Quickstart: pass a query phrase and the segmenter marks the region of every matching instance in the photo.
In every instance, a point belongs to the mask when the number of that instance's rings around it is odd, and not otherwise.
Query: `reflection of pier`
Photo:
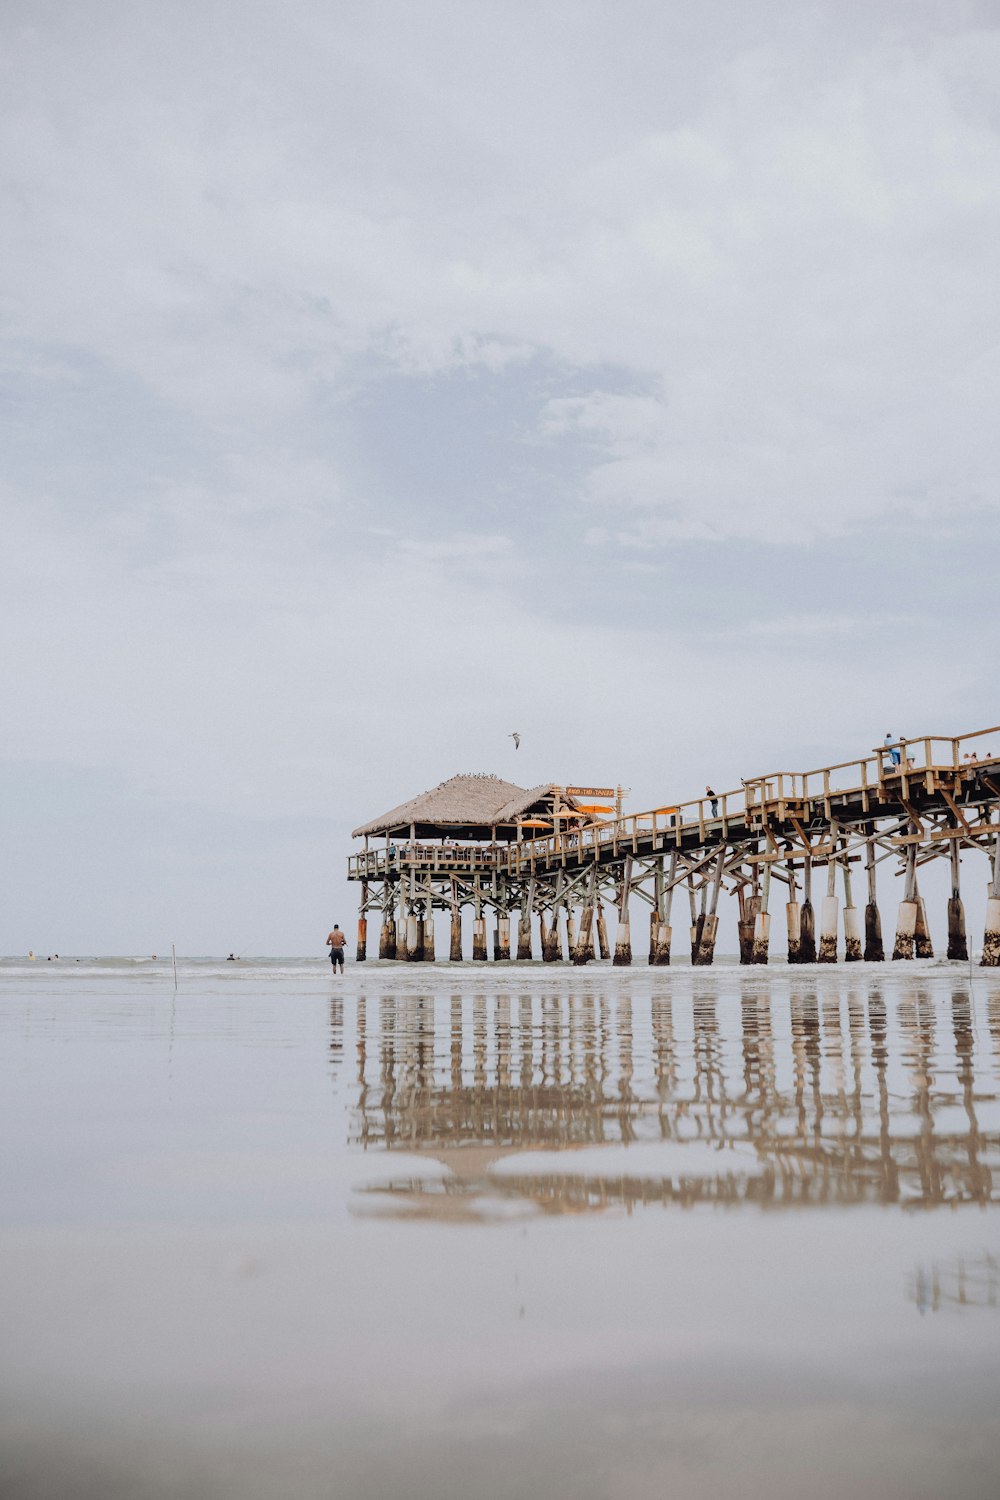
[[[997,1309],[1000,1304],[1000,1262],[992,1255],[985,1253],[971,1258],[958,1258],[950,1263],[916,1267],[907,1287],[907,1294],[921,1313],[936,1312],[949,1307]]]
[[[364,999],[358,1010],[358,1089],[352,1137],[363,1148],[430,1156],[449,1168],[447,1176],[413,1174],[372,1190],[388,1212],[469,1217],[518,1205],[547,1213],[650,1204],[757,1204],[763,1207],[807,1207],[880,1203],[920,1209],[995,1201],[1000,1149],[995,1081],[989,1071],[977,1087],[970,997],[957,991],[947,1010],[916,988],[888,1007],[881,996],[791,985],[783,998],[744,992],[738,1011],[695,986],[690,1026],[680,1036],[669,995],[644,1002],[639,1033],[629,998],[481,995],[436,1005],[430,996],[383,996],[376,1025]],[[519,1153],[655,1144],[664,1149],[635,1166],[629,1152],[609,1151],[606,1162],[577,1169],[570,1154],[562,1165],[518,1172],[504,1159]],[[1000,1046],[1000,1004],[988,1004],[995,1047]]]

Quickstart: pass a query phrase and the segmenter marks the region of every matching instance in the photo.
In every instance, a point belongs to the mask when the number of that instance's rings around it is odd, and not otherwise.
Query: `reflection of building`
[[[767,1208],[841,1206],[875,1202],[922,1209],[995,1201],[994,1173],[1000,1165],[1000,1135],[995,1080],[976,1088],[970,997],[958,992],[948,1009],[918,990],[888,1007],[880,996],[793,983],[781,1000],[747,987],[738,1010],[718,1003],[714,991],[696,986],[682,1007],[663,994],[636,1007],[628,997],[457,994],[444,1005],[422,995],[381,996],[376,1030],[366,1001],[358,1007],[358,1090],[351,1139],[363,1148],[430,1156],[449,1168],[448,1176],[413,1174],[372,1191],[386,1212],[473,1217],[518,1206],[539,1211],[575,1211],[617,1204],[754,1203]],[[633,1172],[627,1151],[608,1152],[606,1165],[574,1169],[573,1150],[661,1142],[663,1167],[648,1152]],[[517,1172],[508,1157],[538,1151],[567,1153],[558,1168]]]

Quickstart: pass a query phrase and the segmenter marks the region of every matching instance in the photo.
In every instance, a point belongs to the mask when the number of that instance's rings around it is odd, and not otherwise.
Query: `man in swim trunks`
[[[335,924],[326,941],[330,949],[330,956],[333,972],[337,974],[338,968],[342,974],[344,970],[344,953],[347,939],[345,933],[340,929],[339,924]]]

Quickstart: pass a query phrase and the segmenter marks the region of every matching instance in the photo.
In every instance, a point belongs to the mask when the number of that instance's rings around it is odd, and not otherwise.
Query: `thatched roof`
[[[353,837],[393,833],[407,838],[412,824],[418,838],[438,837],[481,841],[489,839],[496,825],[508,825],[497,836],[512,837],[516,819],[537,812],[547,815],[551,809],[553,787],[549,784],[526,789],[492,775],[457,775],[362,825],[354,830]]]

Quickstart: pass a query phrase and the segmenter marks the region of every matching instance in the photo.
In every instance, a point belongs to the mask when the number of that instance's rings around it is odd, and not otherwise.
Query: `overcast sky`
[[[0,11],[0,302],[4,339],[0,582],[3,874],[0,951],[310,953],[356,903],[342,875],[352,826],[458,771],[489,770],[515,781],[625,782],[634,810],[774,768],[803,768],[864,753],[887,732],[952,733],[1000,722],[997,682],[1000,324],[1000,5],[993,0],[460,0],[123,3],[6,0]]]

